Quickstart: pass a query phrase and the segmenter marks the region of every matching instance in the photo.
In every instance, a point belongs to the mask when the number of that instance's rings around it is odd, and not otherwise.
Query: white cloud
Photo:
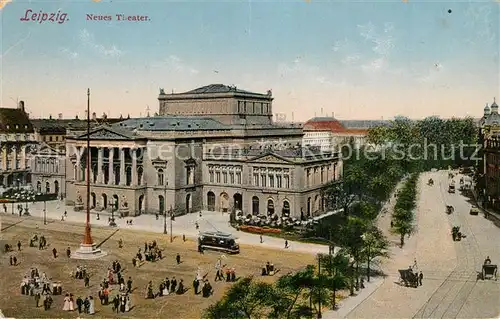
[[[63,48],[60,50],[62,54],[66,56],[70,59],[74,59],[78,58],[79,54],[76,52],[72,51],[67,48]]]
[[[364,25],[358,25],[359,33],[361,37],[373,44],[372,50],[379,55],[383,56],[387,56],[393,50],[394,46],[394,39],[392,33],[394,30],[394,25],[390,22],[384,23],[383,33],[379,34],[376,30],[376,27],[370,22]]]
[[[361,57],[359,55],[355,54],[353,55],[349,55],[344,58],[341,60],[342,64],[349,65],[355,64],[356,63],[360,61]]]
[[[374,73],[379,72],[385,68],[386,68],[387,64],[386,60],[384,58],[380,57],[378,57],[361,66],[363,70],[367,72]]]
[[[31,32],[29,32],[26,36],[20,39],[15,43],[6,49],[0,56],[0,58],[4,58],[8,53],[16,47],[24,42],[31,36]]]
[[[175,55],[170,55],[163,61],[160,64],[174,71],[182,73],[194,74],[198,74],[199,72],[198,70],[186,64],[182,59]]]
[[[334,46],[333,44],[332,49],[335,53],[336,52],[340,51],[348,46],[348,41],[345,37],[343,40],[339,40],[335,41]]]
[[[106,57],[119,57],[123,55],[123,51],[118,48],[114,45],[109,46],[105,46],[101,44],[96,41],[94,35],[86,29],[82,29],[79,36],[83,44],[91,48],[100,54]]]

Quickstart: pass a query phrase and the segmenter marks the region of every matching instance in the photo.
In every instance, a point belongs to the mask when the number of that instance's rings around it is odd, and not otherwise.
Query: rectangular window
[[[290,189],[290,177],[286,175],[284,177],[284,187],[288,189],[289,187]]]
[[[228,183],[228,174],[227,172],[223,172],[223,183],[226,184]]]
[[[15,168],[18,169],[20,168],[20,161],[21,160],[17,159],[16,160],[15,166],[16,164]]]
[[[235,184],[235,179],[234,172],[230,172],[229,175],[230,173],[230,182],[231,184]]]
[[[237,172],[236,175],[237,184],[241,184],[242,180],[241,176],[241,172]]]
[[[269,187],[273,188],[275,187],[274,184],[274,175],[269,175]]]
[[[276,178],[277,188],[282,188],[282,176],[278,175]]]
[[[209,171],[209,179],[210,183],[213,183],[214,181],[214,173],[213,171]]]
[[[254,186],[259,186],[259,175],[256,173],[253,174],[254,180]]]
[[[264,174],[261,175],[262,187],[267,187],[267,182],[266,175]]]
[[[220,183],[221,181],[221,176],[220,172],[216,172],[216,183]]]

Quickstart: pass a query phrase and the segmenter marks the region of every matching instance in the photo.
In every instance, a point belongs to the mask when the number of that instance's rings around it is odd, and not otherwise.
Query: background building
[[[0,108],[0,145],[1,149],[0,164],[0,184],[4,189],[29,185],[31,182],[30,167],[28,157],[32,147],[36,144],[33,127],[25,110],[25,106],[24,101],[20,101],[17,108]]]
[[[60,149],[51,148],[47,143],[42,143],[37,146],[37,150],[32,155],[30,160],[31,164],[32,185],[37,194],[52,194],[57,198],[62,198],[65,194],[65,178],[66,174],[65,169],[66,169],[65,152],[61,152]]]
[[[305,122],[303,127],[304,135],[302,143],[305,146],[314,146],[318,147],[323,151],[328,151],[337,152],[342,145],[351,144],[358,148],[366,143],[366,136],[368,132],[368,128],[347,128],[338,120],[333,117],[316,117]]]
[[[300,216],[301,212],[318,213],[325,208],[320,189],[329,181],[340,180],[342,165],[336,153],[321,152],[319,148],[302,148],[303,131],[301,125],[279,124],[272,122],[272,93],[262,94],[250,92],[219,84],[214,84],[184,93],[168,95],[161,89],[159,98],[161,116],[125,120],[121,122],[96,128],[90,133],[91,145],[91,181],[92,185],[91,204],[96,210],[113,208],[132,215],[144,213],[162,213],[171,207],[179,214],[202,210],[228,211],[234,209],[241,210],[246,214],[285,214]],[[85,186],[87,153],[86,145],[87,133],[76,136],[67,136],[66,183],[68,204],[81,205],[86,192]]]

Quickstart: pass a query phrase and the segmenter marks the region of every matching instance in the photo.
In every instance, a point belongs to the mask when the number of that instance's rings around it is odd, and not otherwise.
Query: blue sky
[[[33,117],[63,114],[68,117],[83,113],[86,101],[86,87],[92,89],[92,107],[98,113],[144,115],[148,106],[153,112],[158,109],[157,94],[160,87],[168,91],[181,92],[212,83],[234,84],[240,88],[261,92],[273,89],[274,112],[284,113],[296,120],[304,120],[315,115],[332,113],[342,119],[367,119],[390,118],[396,115],[419,117],[430,115],[453,116],[480,115],[485,104],[500,95],[499,38],[499,17],[500,3],[492,1],[475,2],[369,1],[358,2],[304,1],[181,1],[173,2],[103,1],[96,3],[90,0],[70,1],[12,1],[1,9],[1,105],[13,107],[15,99],[24,99]],[[41,23],[19,21],[28,10],[66,13],[69,20],[61,24],[50,22]],[[118,22],[114,14],[148,15],[149,22]],[[86,21],[86,14],[113,15],[113,21]]]

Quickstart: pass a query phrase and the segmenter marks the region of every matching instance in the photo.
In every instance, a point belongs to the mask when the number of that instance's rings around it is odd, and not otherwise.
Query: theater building
[[[272,92],[263,94],[251,92],[220,84],[214,84],[183,93],[165,94],[164,90],[160,90],[159,101],[159,116],[129,119],[109,125],[105,125],[92,129],[89,137],[91,142],[90,153],[91,205],[98,210],[114,208],[132,215],[162,213],[172,207],[178,215],[202,210],[221,211],[242,210],[244,214],[290,215],[299,217],[301,213],[320,214],[324,209],[324,202],[321,196],[321,188],[331,180],[341,180],[342,166],[337,153],[323,152],[317,147],[306,148],[302,146],[303,131],[300,125],[274,123],[272,117]],[[87,133],[66,138],[67,160],[66,184],[69,204],[79,205],[86,194],[86,183]]]

